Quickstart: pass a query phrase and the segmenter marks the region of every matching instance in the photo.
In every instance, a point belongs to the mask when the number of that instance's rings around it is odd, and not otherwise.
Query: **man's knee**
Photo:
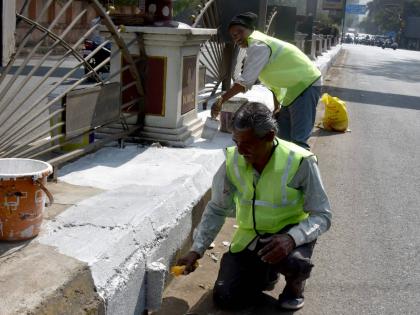
[[[287,259],[287,263],[285,267],[285,272],[284,272],[287,277],[290,277],[301,280],[305,280],[309,278],[313,267],[314,266],[310,258],[303,257],[300,253],[296,252],[290,255]]]

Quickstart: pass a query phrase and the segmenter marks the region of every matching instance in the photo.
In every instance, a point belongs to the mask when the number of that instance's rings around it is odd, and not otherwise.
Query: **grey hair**
[[[247,102],[238,109],[234,115],[232,119],[232,125],[233,129],[239,131],[248,129],[252,129],[254,133],[258,138],[262,138],[272,131],[276,133],[278,129],[276,120],[274,119],[271,111],[268,107],[261,103],[255,102]]]

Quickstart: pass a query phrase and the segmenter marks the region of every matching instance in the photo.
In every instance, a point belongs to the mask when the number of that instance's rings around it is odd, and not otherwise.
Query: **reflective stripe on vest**
[[[301,51],[295,46],[291,44],[273,37],[268,36],[258,31],[254,31],[248,38],[249,45],[256,41],[262,42],[271,48],[271,55],[267,64],[259,74],[260,81],[275,94],[278,101],[284,106],[288,106],[307,88],[321,77],[321,73],[311,60]]]
[[[236,147],[227,148],[226,159],[227,176],[236,189],[234,198],[236,206],[236,212],[238,227],[231,243],[231,252],[238,252],[242,250],[258,235],[277,232],[287,225],[298,223],[307,218],[308,214],[303,211],[303,195],[300,191],[286,186],[296,173],[302,158],[313,154],[291,143],[276,138],[277,145],[270,160],[265,167],[255,188],[253,187],[254,170],[238,152]]]

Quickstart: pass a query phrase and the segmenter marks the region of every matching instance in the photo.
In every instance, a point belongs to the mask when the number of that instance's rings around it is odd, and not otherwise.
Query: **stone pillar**
[[[314,35],[312,38],[312,40],[306,40],[305,43],[305,54],[312,60],[316,60],[316,39]]]
[[[322,55],[322,37],[319,35],[314,35],[313,38],[314,38],[316,42],[316,46],[315,50],[316,52],[315,53],[317,57]]]
[[[330,35],[327,35],[327,50],[330,50],[332,45],[332,37],[334,36]]]
[[[304,52],[305,50],[305,39],[307,36],[307,34],[303,34],[303,33],[296,32],[295,35],[295,41],[296,45],[300,50]]]
[[[202,122],[197,115],[197,103],[199,60],[200,45],[218,31],[211,29],[180,29],[165,27],[144,27],[128,26],[122,36],[126,43],[133,41],[137,33],[142,33],[147,58],[145,90],[145,101],[146,109],[145,124],[141,134],[142,139],[161,142],[169,145],[181,147],[186,146],[193,142],[195,136],[201,132]],[[111,74],[118,70],[122,63],[122,54],[117,54],[111,61]],[[129,51],[134,57],[139,54],[139,47],[137,43],[129,46]],[[115,78],[116,82],[121,82],[122,78]]]
[[[322,44],[322,53],[327,52],[327,37],[323,35],[321,36]]]

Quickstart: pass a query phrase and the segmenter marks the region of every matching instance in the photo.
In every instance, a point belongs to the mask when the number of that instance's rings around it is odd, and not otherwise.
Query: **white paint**
[[[25,238],[29,238],[33,236],[34,236],[34,230],[35,226],[34,225],[30,225],[29,227],[24,230],[23,229],[20,233],[20,237]]]
[[[24,177],[31,177],[35,179],[35,180],[47,176],[52,173],[52,166],[48,163],[43,161],[31,159],[21,158],[2,158],[0,161],[0,180],[6,180],[19,178]]]
[[[44,192],[40,189],[36,191],[35,190],[34,200],[35,204],[45,204],[45,196]]]
[[[157,310],[161,307],[162,301],[162,297],[165,283],[165,279],[167,268],[163,263],[159,262],[152,262],[147,265],[147,283],[152,285],[148,285],[146,291],[146,306],[149,311]]]
[[[130,314],[139,313],[146,304],[146,295],[154,290],[159,291],[160,282],[152,283],[146,288],[146,268],[150,262],[163,258],[162,263],[167,267],[177,249],[181,247],[192,229],[191,210],[211,186],[213,175],[224,160],[223,148],[232,144],[230,134],[219,134],[213,142],[201,140],[196,142],[193,147],[182,149],[149,147],[144,149],[132,144],[123,149],[113,148],[105,148],[91,155],[84,157],[60,170],[59,180],[76,185],[91,186],[105,190],[103,193],[82,201],[66,210],[46,225],[37,240],[42,243],[57,247],[61,253],[88,263],[92,271],[92,275],[99,292],[107,302],[107,314]],[[157,301],[149,298],[150,303],[156,305]]]
[[[162,15],[166,17],[169,16],[170,12],[170,10],[168,6],[164,6],[162,9]]]
[[[15,196],[16,200],[17,201],[12,201],[8,200],[9,197],[5,195],[4,198],[4,206],[6,207],[7,211],[16,211],[18,209],[20,202],[19,196]]]

